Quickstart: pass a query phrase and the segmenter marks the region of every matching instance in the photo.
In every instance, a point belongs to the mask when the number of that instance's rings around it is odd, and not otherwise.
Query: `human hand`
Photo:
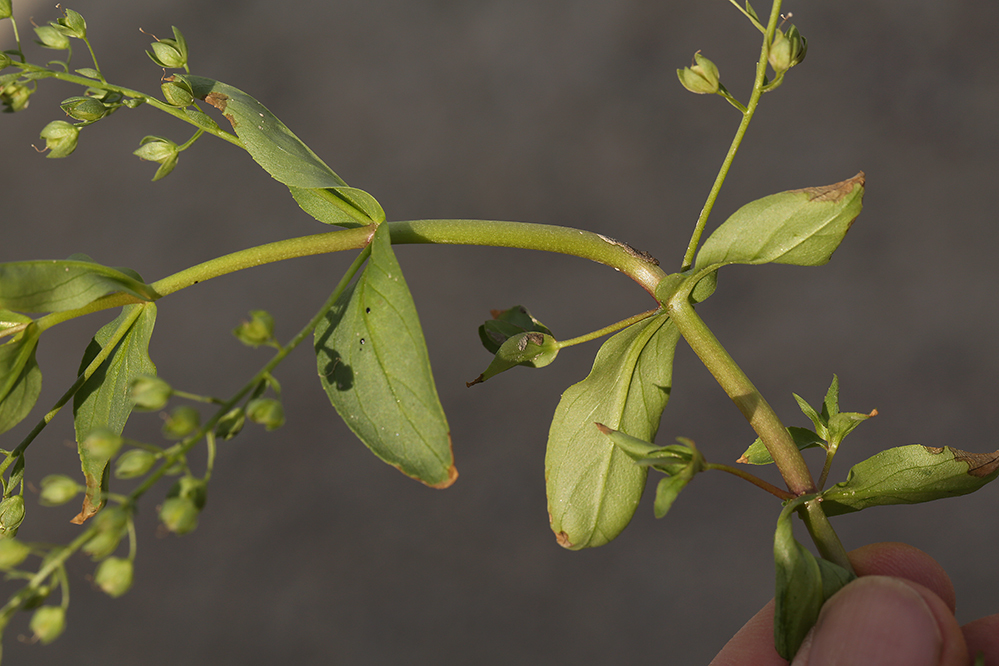
[[[815,628],[808,634],[792,666],[969,666],[979,652],[985,655],[986,665],[999,664],[999,613],[959,626],[954,616],[955,594],[949,578],[941,566],[927,554],[909,545],[898,543],[881,543],[862,547],[848,554],[859,578],[847,585],[824,605]],[[773,620],[774,604],[772,600],[732,638],[709,666],[788,666],[774,648]]]

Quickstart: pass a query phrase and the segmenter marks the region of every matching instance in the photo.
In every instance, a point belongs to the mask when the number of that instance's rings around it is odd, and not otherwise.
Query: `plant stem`
[[[661,312],[661,308],[657,308],[633,316],[593,332],[574,338],[557,342],[557,347],[560,349],[587,342],[621,330]]]
[[[723,471],[736,476],[751,483],[785,501],[793,499],[795,496],[752,474],[738,468],[722,464],[712,463],[704,463],[704,470],[714,470]]]
[[[796,496],[817,492],[810,472],[793,439],[772,408],[698,315],[687,299],[686,294],[682,294],[664,304],[678,330],[760,437],[779,469],[792,494]]]
[[[805,524],[812,539],[823,558],[842,567],[851,573],[855,573],[845,550],[822,508],[820,498],[816,498],[805,502],[803,510],[799,511],[799,515]]]
[[[757,69],[752,93],[743,113],[743,117],[710,191],[696,223],[681,266],[681,272],[687,270],[693,265],[696,252],[708,218],[710,214],[751,121],[764,91],[769,51],[780,15],[781,0],[774,0],[768,24],[764,35],[760,58],[757,64]]]

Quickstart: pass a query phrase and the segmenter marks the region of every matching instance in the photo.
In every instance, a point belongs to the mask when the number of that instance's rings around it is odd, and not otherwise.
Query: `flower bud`
[[[776,73],[781,74],[804,60],[807,50],[807,42],[800,34],[796,26],[792,25],[786,34],[778,28],[768,54],[768,62]]]
[[[47,158],[62,158],[71,154],[77,146],[80,129],[76,126],[61,120],[49,122],[40,133],[40,137],[46,141]]]
[[[195,408],[188,406],[181,406],[174,409],[167,418],[163,426],[162,431],[165,437],[169,439],[181,439],[192,433],[198,428],[200,421],[200,414]]]
[[[282,404],[277,400],[269,398],[258,398],[249,402],[246,407],[246,414],[249,419],[254,422],[265,426],[265,429],[269,431],[274,430],[282,426],[285,422],[285,418]]]
[[[180,497],[191,500],[199,511],[204,508],[207,497],[207,484],[202,480],[189,475],[179,478],[173,485],[167,494],[167,498]]]
[[[251,319],[243,322],[236,328],[232,332],[234,336],[246,345],[256,348],[261,345],[268,344],[274,340],[274,319],[268,312],[260,310],[250,311]]]
[[[94,517],[97,533],[80,549],[89,555],[96,561],[103,559],[114,552],[127,530],[128,520],[128,511],[120,507],[106,508]]]
[[[23,521],[25,513],[24,498],[20,495],[4,498],[0,503],[0,539],[12,538],[16,535],[19,527]]]
[[[120,449],[123,443],[122,437],[116,433],[106,428],[99,427],[90,432],[80,445],[82,449],[94,458],[108,460],[114,457]]]
[[[164,82],[161,86],[164,98],[170,105],[183,108],[192,104],[194,100],[193,90],[188,82],[182,79],[175,77]]]
[[[4,53],[0,53],[0,70],[1,70],[9,66],[13,62],[8,55]]]
[[[30,622],[29,627],[34,635],[34,639],[43,645],[47,645],[59,637],[65,628],[65,609],[59,606],[42,606],[35,611]]]
[[[60,103],[61,108],[71,117],[77,120],[88,122],[94,122],[101,119],[108,113],[108,109],[101,101],[88,97],[75,96],[67,99]]]
[[[178,159],[179,151],[176,143],[165,138],[154,136],[145,136],[140,143],[140,148],[132,153],[143,160],[156,162],[161,165],[152,179],[154,182],[168,175],[175,167]]]
[[[245,411],[238,407],[231,410],[220,419],[217,423],[215,433],[217,437],[223,440],[228,440],[234,438],[241,430],[245,422]]]
[[[46,48],[58,50],[66,50],[70,48],[69,37],[57,28],[51,25],[37,26],[34,29],[38,38],[37,43]]]
[[[116,478],[123,479],[135,478],[143,475],[147,473],[155,463],[158,457],[155,453],[142,449],[132,449],[122,454],[117,460],[114,473]]]
[[[130,387],[130,398],[136,410],[153,411],[161,409],[166,405],[172,392],[171,386],[160,378],[150,375],[142,375],[133,380]]]
[[[718,92],[720,84],[719,71],[712,61],[701,55],[699,51],[694,54],[695,65],[677,71],[680,82],[687,90],[699,94],[713,94]]]
[[[18,540],[13,538],[0,540],[0,570],[8,570],[16,566],[26,559],[31,550],[29,546]]]
[[[115,557],[108,557],[98,567],[94,576],[94,582],[99,588],[111,597],[119,597],[129,590],[133,581],[134,566],[132,560]]]
[[[21,83],[14,82],[0,88],[0,102],[6,107],[3,111],[10,112],[15,112],[20,111],[27,107],[30,97],[36,90]]]
[[[160,508],[159,515],[161,521],[168,530],[178,535],[182,535],[193,531],[197,526],[199,511],[192,500],[179,496],[166,499]]]
[[[184,68],[188,60],[188,51],[186,42],[179,30],[175,26],[172,28],[175,39],[165,39],[159,40],[151,44],[152,52],[147,51],[147,55],[158,65],[164,68]]]
[[[65,475],[57,474],[53,475],[48,475],[41,480],[40,503],[44,506],[59,506],[71,500],[77,495],[80,490],[80,485],[73,479]]]
[[[56,23],[51,25],[67,36],[80,39],[85,39],[87,34],[86,23],[83,17],[76,11],[69,9],[64,9],[65,14],[63,18],[58,19]]]

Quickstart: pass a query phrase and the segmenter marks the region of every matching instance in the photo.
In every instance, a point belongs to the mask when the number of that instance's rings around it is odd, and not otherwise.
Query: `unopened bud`
[[[65,121],[60,120],[51,122],[40,132],[40,137],[46,141],[47,158],[62,158],[71,154],[77,146],[80,129],[76,126]]]
[[[86,23],[83,17],[76,11],[69,9],[64,9],[65,14],[63,18],[58,19],[54,26],[61,32],[70,37],[81,39],[85,39],[87,32]]]
[[[164,436],[170,439],[182,439],[196,430],[200,423],[200,414],[195,408],[188,406],[181,406],[174,409],[169,415],[165,421],[162,430]]]
[[[169,105],[183,108],[192,104],[194,100],[193,90],[188,82],[178,77],[174,77],[162,83],[161,88],[165,99]]]
[[[37,43],[46,48],[58,50],[66,50],[70,48],[69,37],[56,27],[49,25],[44,26],[38,26],[34,28],[36,34],[38,38]]]
[[[94,517],[97,533],[80,549],[89,555],[96,561],[103,559],[114,552],[127,530],[128,520],[128,511],[120,507],[106,508]]]
[[[130,387],[130,398],[136,410],[153,411],[161,409],[166,405],[172,392],[171,386],[158,377],[147,375],[142,375],[133,380]]]
[[[260,310],[250,312],[251,319],[242,323],[232,331],[233,335],[247,346],[256,347],[270,343],[274,338],[274,319],[268,312]]]
[[[34,93],[35,89],[20,83],[15,82],[0,88],[0,102],[7,108],[3,109],[8,112],[15,112],[20,111],[28,106],[30,96]]]
[[[769,51],[768,62],[777,74],[781,74],[804,60],[807,50],[807,41],[800,34],[796,26],[792,25],[786,34],[778,28],[775,34],[774,39]]]
[[[175,168],[178,158],[179,152],[177,144],[171,140],[156,136],[145,136],[140,143],[140,148],[132,153],[141,159],[159,163],[160,165],[152,180],[156,181],[166,176]]]
[[[677,71],[678,77],[681,83],[687,90],[699,94],[713,94],[718,92],[720,85],[719,71],[712,61],[701,55],[699,51],[694,54],[694,62],[692,66]]]
[[[29,546],[18,540],[13,538],[9,538],[0,540],[0,570],[7,570],[16,566],[26,559],[31,550]]]
[[[258,398],[249,402],[246,407],[246,413],[248,418],[252,421],[259,424],[264,425],[266,430],[270,431],[281,427],[285,421],[285,417],[282,404],[277,400],[269,398]]]
[[[91,457],[98,459],[108,460],[114,457],[121,448],[123,441],[122,437],[116,433],[106,428],[94,428],[80,444],[82,450],[86,451]]]
[[[94,582],[99,588],[111,597],[119,597],[129,590],[133,581],[134,568],[132,560],[115,557],[108,557],[98,567],[94,576]]]
[[[65,475],[57,474],[45,476],[41,481],[40,502],[43,506],[59,506],[73,499],[78,493],[80,489],[80,485],[73,479]]]
[[[123,479],[135,478],[146,474],[152,467],[155,463],[158,457],[155,453],[142,449],[132,449],[122,454],[117,460],[114,473],[116,478]]]
[[[23,521],[25,514],[25,508],[23,496],[19,495],[4,498],[0,503],[0,539],[10,538],[16,536],[18,529]]]
[[[193,531],[197,526],[199,511],[192,500],[185,497],[177,497],[167,498],[160,508],[159,515],[161,521],[168,530],[178,535],[182,535]]]
[[[29,627],[33,633],[34,639],[44,645],[49,644],[61,635],[65,628],[65,609],[60,606],[42,606],[35,611],[30,622]]]
[[[158,65],[164,68],[184,68],[188,60],[188,51],[186,42],[183,37],[178,28],[172,27],[175,39],[165,39],[159,40],[151,44],[152,52],[147,51],[147,55]]]
[[[71,117],[75,119],[87,122],[94,122],[104,117],[109,111],[107,107],[99,100],[89,97],[76,96],[67,99],[60,103],[61,108]]]

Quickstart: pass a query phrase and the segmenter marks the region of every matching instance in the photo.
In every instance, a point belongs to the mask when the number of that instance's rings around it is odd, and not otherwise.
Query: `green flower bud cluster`
[[[677,70],[678,77],[681,83],[687,90],[699,94],[714,94],[719,92],[720,86],[719,70],[712,61],[701,55],[699,51],[694,54],[694,63],[689,67]]]
[[[167,529],[175,534],[182,535],[193,531],[197,526],[198,517],[205,504],[207,495],[207,487],[204,481],[190,476],[186,476],[179,479],[168,493],[167,497],[159,511],[160,520]]]
[[[46,48],[57,50],[70,50],[70,38],[85,40],[87,33],[86,20],[77,12],[70,9],[65,9],[64,17],[45,26],[38,26],[34,28],[37,38],[37,43]]]
[[[177,27],[173,26],[174,39],[159,39],[151,44],[152,51],[146,51],[147,55],[158,65],[166,69],[187,69],[188,57],[188,50],[186,41]]]

